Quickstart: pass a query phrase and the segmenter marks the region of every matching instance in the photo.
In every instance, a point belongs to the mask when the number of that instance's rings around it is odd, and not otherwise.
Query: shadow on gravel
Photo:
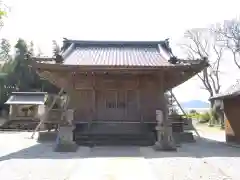
[[[12,159],[72,159],[76,158],[77,159],[86,158],[109,157],[130,157],[157,158],[180,157],[191,157],[195,158],[210,157],[240,157],[240,148],[231,147],[221,142],[210,140],[205,138],[197,139],[196,137],[196,143],[191,143],[183,144],[178,148],[177,152],[166,152],[160,151],[156,152],[150,147],[145,147],[129,146],[131,147],[117,146],[108,147],[106,146],[89,148],[87,147],[79,147],[78,151],[73,153],[61,153],[53,152],[53,143],[45,143],[37,144],[28,148],[0,157],[0,161]]]

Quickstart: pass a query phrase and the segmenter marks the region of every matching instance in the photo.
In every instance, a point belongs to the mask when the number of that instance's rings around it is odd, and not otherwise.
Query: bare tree
[[[210,97],[214,95],[219,93],[221,87],[220,82],[220,76],[219,78],[220,73],[219,71],[220,63],[223,57],[223,47],[217,45],[215,38],[213,33],[207,29],[193,29],[185,32],[184,36],[186,41],[183,45],[182,43],[181,46],[186,52],[188,56],[188,58],[193,60],[195,59],[207,57],[208,58],[210,62],[210,66],[197,75],[198,77],[201,81],[203,85],[203,88],[207,90],[209,93]],[[213,102],[211,102],[211,107],[213,107]]]
[[[219,93],[221,88],[220,81],[220,73],[219,69],[220,67],[220,63],[223,58],[224,47],[218,45],[218,41],[216,39],[216,34],[212,30],[206,29],[193,29],[185,32],[185,35],[186,43],[182,44],[182,46],[186,51],[189,59],[195,59],[207,57],[209,60],[210,66],[206,68],[200,73],[197,75],[198,77],[201,81],[204,89],[208,91],[210,97],[214,96],[214,95]],[[213,116],[210,120],[210,124],[208,125],[212,126],[214,121],[217,119],[220,120],[221,124],[223,122],[220,114],[217,110],[214,105],[214,101],[210,100],[212,113]],[[219,118],[215,115],[219,114]]]
[[[229,21],[223,21],[225,22],[221,24],[217,24],[213,29],[217,36],[217,40],[220,46],[224,47],[232,53],[234,62],[239,69],[240,69],[240,20],[238,19],[234,19]]]
[[[63,61],[63,59],[61,55],[60,56],[61,48],[60,47],[55,40],[52,41],[53,45],[53,55],[55,58],[55,62],[58,63],[62,63]]]

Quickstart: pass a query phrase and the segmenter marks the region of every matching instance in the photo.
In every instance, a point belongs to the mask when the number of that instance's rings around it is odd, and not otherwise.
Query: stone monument
[[[164,106],[162,110],[156,110],[156,118],[157,124],[156,128],[157,134],[157,141],[154,146],[155,151],[156,150],[169,151],[176,151],[176,146],[173,138],[172,131],[171,119],[168,118],[168,114],[167,101],[165,96],[164,100],[165,98]]]
[[[65,112],[65,120],[60,123],[59,126],[58,134],[56,142],[55,151],[58,152],[73,152],[77,151],[78,146],[77,145],[73,140],[73,126],[72,124],[74,111],[70,109]]]

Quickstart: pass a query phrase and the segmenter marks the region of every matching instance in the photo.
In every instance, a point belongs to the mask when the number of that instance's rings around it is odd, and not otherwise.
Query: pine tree
[[[0,52],[0,60],[3,61],[7,61],[11,59],[10,50],[11,52],[11,46],[8,40],[4,39],[2,39],[0,43],[0,49],[1,47]]]

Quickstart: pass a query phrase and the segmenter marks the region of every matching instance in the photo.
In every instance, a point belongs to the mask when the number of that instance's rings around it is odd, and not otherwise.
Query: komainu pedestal
[[[60,126],[59,129],[58,136],[55,148],[54,150],[57,152],[76,152],[78,147],[74,141],[73,140],[73,127],[69,125],[70,126],[64,125],[66,126]]]
[[[76,152],[78,147],[76,143],[73,140],[73,127],[72,123],[73,117],[73,111],[68,110],[66,114],[66,120],[68,120],[64,123],[61,123],[59,126],[58,132],[58,136],[56,141],[56,145],[54,150],[57,152]]]
[[[154,149],[158,151],[175,151],[177,150],[176,147],[172,134],[172,130],[171,123],[167,117],[166,113],[165,115],[161,110],[156,110],[156,116],[157,124],[156,128],[157,134],[157,141],[154,146]]]

